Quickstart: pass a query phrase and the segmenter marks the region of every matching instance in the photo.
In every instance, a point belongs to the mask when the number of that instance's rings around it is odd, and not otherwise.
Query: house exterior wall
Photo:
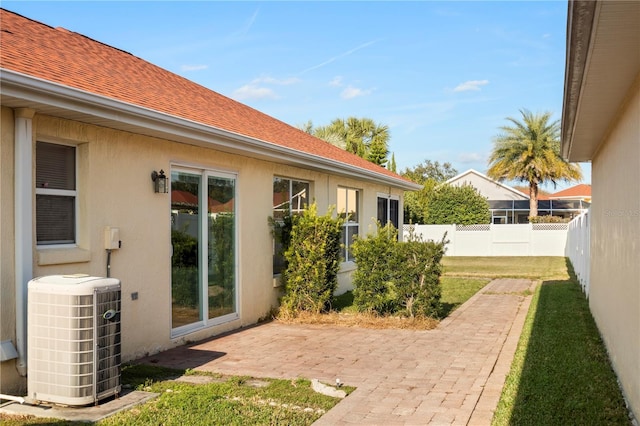
[[[640,180],[640,78],[636,78],[635,84],[629,93],[626,103],[621,109],[607,136],[592,160],[592,182],[593,203],[591,209],[591,244],[590,291],[589,298],[591,310],[609,352],[612,363],[636,418],[640,418],[640,262],[640,244],[638,239],[640,235],[640,190],[638,184]]]
[[[77,248],[39,248],[33,243],[33,276],[80,273],[98,276],[106,276],[107,255],[104,245],[104,228],[108,226],[119,228],[122,247],[111,253],[111,276],[122,280],[122,357],[126,361],[254,323],[266,316],[278,301],[282,288],[273,286],[272,239],[268,223],[272,210],[273,177],[278,176],[310,181],[311,200],[317,201],[319,215],[336,204],[338,185],[361,190],[360,235],[365,235],[377,214],[377,193],[390,193],[402,198],[402,191],[381,185],[227,153],[208,148],[198,147],[43,115],[36,113],[33,122],[33,147],[37,141],[72,144],[77,147],[79,206]],[[168,176],[173,166],[189,166],[236,174],[236,198],[238,273],[238,319],[171,339],[171,235],[170,194],[153,193],[150,171],[164,169]],[[0,187],[3,195],[0,207],[0,271],[2,279],[1,339],[15,339],[15,308],[13,188],[13,166],[14,122],[12,109],[2,107]],[[16,373],[14,360],[1,364],[2,393],[22,393],[26,384]],[[353,265],[345,264],[340,279],[341,289],[348,288]]]
[[[466,173],[458,179],[450,182],[451,185],[462,186],[460,185],[468,184],[474,187],[484,196],[491,200],[527,200],[527,197],[523,193],[522,195],[518,194],[514,191],[511,191],[481,176],[471,173]]]

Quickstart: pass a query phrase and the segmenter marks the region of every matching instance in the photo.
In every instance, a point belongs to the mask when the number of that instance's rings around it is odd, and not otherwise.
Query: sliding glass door
[[[176,168],[171,172],[171,234],[172,252],[171,267],[172,335],[180,335],[195,329],[237,318],[236,227],[235,203],[236,199],[236,179],[234,175],[211,171]]]

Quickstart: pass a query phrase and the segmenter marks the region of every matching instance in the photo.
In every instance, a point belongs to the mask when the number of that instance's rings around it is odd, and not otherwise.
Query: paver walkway
[[[517,279],[499,279],[491,282],[433,330],[424,331],[406,330],[379,330],[329,326],[287,325],[276,322],[264,324],[203,342],[177,348],[149,357],[147,361],[174,368],[189,368],[231,375],[280,378],[316,378],[331,385],[338,378],[344,383],[358,388],[317,421],[316,425],[356,424],[365,425],[489,425],[519,338],[531,298],[522,292],[533,287],[532,281]]]

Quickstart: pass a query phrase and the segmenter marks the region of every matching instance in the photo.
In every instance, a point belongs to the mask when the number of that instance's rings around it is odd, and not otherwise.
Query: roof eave
[[[617,119],[635,90],[634,85],[640,85],[640,32],[638,32],[638,21],[640,17],[640,1],[609,1],[571,0],[568,5],[566,62],[562,122],[562,154],[568,161],[577,162],[592,160],[615,126]]]
[[[561,151],[564,158],[569,159],[572,151],[573,136],[581,92],[583,87],[586,63],[590,45],[590,41],[597,2],[591,1],[570,0],[568,3],[567,24],[566,34],[567,38],[565,76],[561,136],[562,140]]]
[[[135,105],[116,100],[2,68],[0,72],[0,80],[3,105],[5,97],[24,101],[23,107],[42,105],[73,113],[87,118],[86,122],[95,122],[88,118],[94,118],[98,121],[111,124],[116,128],[153,136],[190,144],[208,147],[268,160],[365,180],[405,190],[419,190],[422,186],[412,182],[378,173],[355,166],[281,146],[274,143],[254,138]]]

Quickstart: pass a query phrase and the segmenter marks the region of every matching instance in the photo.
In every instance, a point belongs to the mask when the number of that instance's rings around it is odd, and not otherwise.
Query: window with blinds
[[[36,236],[38,245],[74,244],[76,240],[76,206],[77,202],[76,177],[76,148],[72,146],[42,142],[36,142]]]

